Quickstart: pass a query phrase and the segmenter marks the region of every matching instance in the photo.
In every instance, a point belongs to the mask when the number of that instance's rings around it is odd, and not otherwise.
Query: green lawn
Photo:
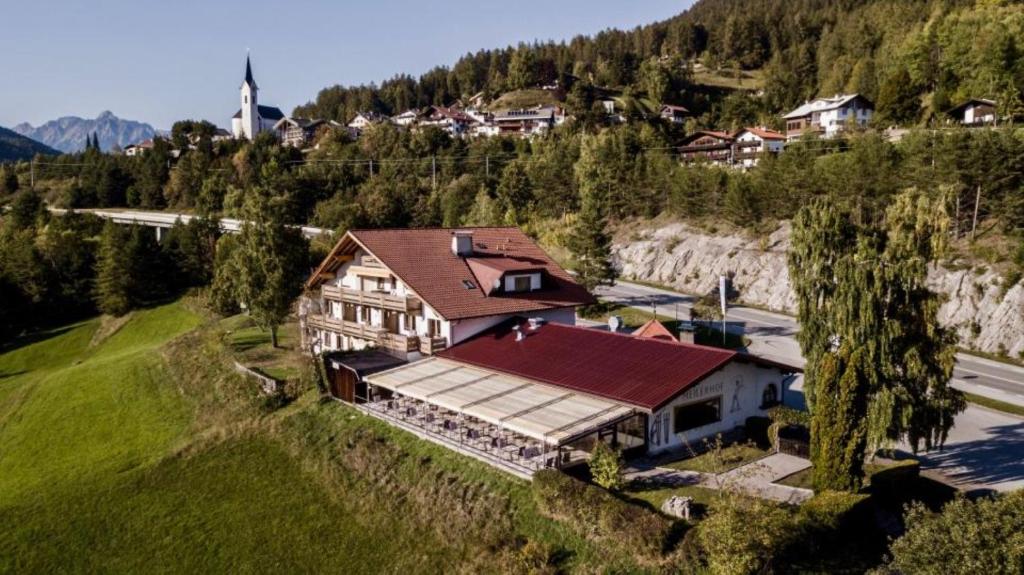
[[[529,484],[394,428],[333,402],[320,403],[314,390],[276,411],[268,411],[248,385],[230,369],[230,358],[265,346],[241,319],[211,322],[178,303],[134,313],[125,323],[94,319],[4,346],[0,360],[0,573],[170,572],[320,572],[365,573],[505,572],[526,565],[563,570],[637,572],[636,559],[593,543],[570,526],[545,517],[538,511]],[[297,333],[289,327],[282,340],[293,341]]]
[[[968,402],[1013,415],[1024,417],[1024,406],[1014,404],[974,394],[965,392],[965,396]]]
[[[707,473],[723,473],[755,461],[767,456],[769,452],[751,444],[736,443],[722,448],[719,455],[711,451],[687,458],[662,464],[661,466],[680,470]]]

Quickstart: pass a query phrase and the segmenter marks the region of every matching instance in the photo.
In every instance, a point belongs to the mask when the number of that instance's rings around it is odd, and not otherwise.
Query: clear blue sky
[[[512,2],[449,0],[430,2],[400,0],[350,1],[132,0],[33,0],[4,3],[0,52],[0,126],[9,127],[24,120],[36,125],[59,116],[74,115],[91,118],[107,109],[124,118],[146,121],[166,130],[177,119],[202,117],[226,128],[239,105],[237,91],[243,77],[246,48],[250,49],[262,101],[289,113],[294,106],[310,101],[323,86],[381,81],[398,73],[420,74],[437,64],[449,65],[466,52],[535,40],[566,39],[611,27],[626,28],[666,18],[683,11],[693,0],[519,0]]]

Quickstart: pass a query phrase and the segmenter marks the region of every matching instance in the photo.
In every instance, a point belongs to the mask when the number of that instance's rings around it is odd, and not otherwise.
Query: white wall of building
[[[702,445],[703,440],[744,425],[747,418],[753,416],[764,416],[768,414],[762,407],[765,388],[771,384],[776,385],[777,397],[781,400],[784,375],[779,369],[760,367],[752,364],[733,361],[728,365],[651,415],[648,422],[648,449],[651,454],[690,446],[698,450]],[[721,421],[675,434],[675,408],[716,398],[721,398]]]

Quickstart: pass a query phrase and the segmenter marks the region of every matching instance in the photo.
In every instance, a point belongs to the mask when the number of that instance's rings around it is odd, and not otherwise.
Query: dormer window
[[[540,288],[541,281],[540,278],[540,273],[530,273],[528,274],[516,274],[506,275],[504,283],[505,291],[510,293],[529,292]]]
[[[468,280],[463,280],[462,283],[463,287],[468,290],[471,290],[476,288],[476,286],[472,281]]]

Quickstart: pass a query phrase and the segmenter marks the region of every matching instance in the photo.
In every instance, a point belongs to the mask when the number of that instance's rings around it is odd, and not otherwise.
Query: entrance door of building
[[[357,380],[358,379],[355,373],[348,369],[340,368],[342,369],[329,369],[328,374],[329,392],[334,397],[350,403],[355,403],[355,396]]]

